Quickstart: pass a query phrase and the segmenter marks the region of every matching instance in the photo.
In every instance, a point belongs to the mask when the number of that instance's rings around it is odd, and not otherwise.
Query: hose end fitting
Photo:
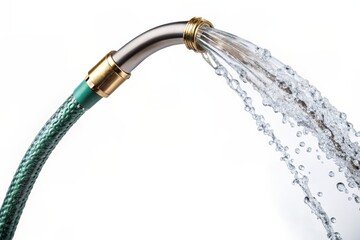
[[[196,43],[196,36],[198,33],[199,29],[203,26],[207,26],[213,28],[213,24],[209,21],[200,17],[194,17],[187,23],[184,31],[183,36],[184,42],[187,48],[196,52],[201,52],[205,51]]]
[[[102,97],[108,97],[112,93],[126,80],[130,77],[130,74],[122,70],[115,62],[112,57],[115,51],[111,51],[98,63],[89,71],[86,78],[86,82],[90,89],[95,92]]]

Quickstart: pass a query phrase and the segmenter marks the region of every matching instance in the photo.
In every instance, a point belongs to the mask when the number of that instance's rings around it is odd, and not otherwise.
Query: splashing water
[[[296,167],[288,146],[282,145],[279,139],[263,115],[258,113],[252,103],[252,99],[244,89],[241,82],[250,84],[261,96],[263,105],[271,107],[275,113],[282,114],[282,123],[289,124],[293,129],[296,125],[302,129],[296,132],[296,137],[300,139],[309,133],[317,138],[319,148],[325,155],[326,159],[332,159],[344,176],[350,189],[355,190],[360,188],[360,151],[359,144],[353,139],[360,136],[360,132],[355,131],[352,124],[347,121],[346,114],[338,111],[326,98],[322,97],[320,92],[306,80],[301,77],[290,67],[271,56],[270,52],[234,35],[213,28],[203,27],[198,36],[198,42],[205,51],[203,57],[215,70],[216,74],[224,77],[229,85],[240,97],[245,105],[245,109],[252,117],[256,121],[257,129],[270,138],[270,142],[281,155],[280,159],[284,162],[294,178],[293,183],[299,186],[305,194],[304,201],[322,223],[327,233],[328,238],[332,240],[338,240],[342,239],[341,235],[333,229],[333,224],[337,221],[335,217],[329,217],[318,200],[312,193],[309,186],[309,179],[305,172],[306,168],[302,165]],[[304,141],[300,141],[294,150],[295,155],[314,152]],[[335,187],[341,192],[348,194],[349,190],[343,182],[338,182]],[[360,204],[360,197],[353,193],[349,199]],[[323,161],[317,148],[315,160]],[[331,170],[327,175],[333,178],[336,174]],[[323,192],[317,192],[317,197],[323,197]]]

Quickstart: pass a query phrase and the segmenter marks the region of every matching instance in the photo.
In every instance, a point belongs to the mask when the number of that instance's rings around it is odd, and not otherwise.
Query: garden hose
[[[0,240],[11,240],[13,237],[27,200],[35,182],[41,170],[47,159],[60,140],[77,120],[88,110],[104,97],[107,97],[119,87],[124,81],[130,77],[130,72],[146,58],[155,52],[163,48],[173,45],[184,43],[188,48],[198,52],[202,51],[201,47],[196,43],[196,35],[202,26],[212,27],[212,24],[206,20],[201,18],[193,18],[187,22],[178,22],[166,24],[152,29],[142,34],[135,38],[119,50],[110,52],[97,64],[90,70],[85,80],[75,89],[73,93],[60,107],[55,113],[46,123],[40,131],[30,146],[22,160],[17,170],[6,195],[0,211]]]

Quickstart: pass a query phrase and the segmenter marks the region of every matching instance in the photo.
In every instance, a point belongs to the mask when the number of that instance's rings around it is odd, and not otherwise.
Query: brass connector
[[[195,51],[196,52],[201,52],[205,51],[196,43],[196,35],[197,35],[200,28],[201,27],[205,25],[209,27],[213,27],[213,24],[207,20],[199,17],[194,17],[187,23],[184,31],[183,36],[184,42],[187,48]]]
[[[111,51],[97,64],[89,71],[87,76],[86,81],[89,87],[101,97],[107,97],[119,87],[124,81],[130,77],[130,74],[125,72],[118,67],[114,61],[112,57],[114,51]]]

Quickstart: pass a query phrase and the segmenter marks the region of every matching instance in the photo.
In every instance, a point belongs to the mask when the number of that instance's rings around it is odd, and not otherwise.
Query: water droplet
[[[342,240],[342,238],[340,234],[341,233],[335,232],[334,234],[334,238],[330,240]]]
[[[356,203],[360,203],[360,197],[358,195],[354,194],[353,193],[354,200]]]
[[[304,171],[305,169],[305,167],[303,165],[299,165],[298,169],[299,167],[299,170]]]
[[[339,182],[339,184],[338,182],[336,186],[337,188],[340,192],[345,192],[346,190],[346,189],[345,185],[341,182]]]
[[[239,95],[241,99],[245,99],[247,95],[248,94],[244,91],[240,90],[240,88],[237,89],[238,95]]]
[[[322,198],[323,194],[322,192],[318,192],[317,194],[320,198],[321,196]]]
[[[354,166],[359,167],[360,167],[360,162],[357,160],[353,160],[352,162]]]
[[[312,150],[311,146],[310,148],[309,146],[306,151],[310,153]]]
[[[299,143],[300,148],[301,147],[304,147],[305,145],[305,141],[304,143],[303,141]]]
[[[284,67],[287,73],[291,75],[295,75],[295,71],[289,66],[287,65]]]
[[[229,84],[232,89],[235,90],[239,88],[239,83],[236,79],[232,79],[230,82],[230,84]]]
[[[278,86],[282,89],[286,89],[287,87],[287,86],[286,82],[282,81],[279,81]],[[290,98],[292,97],[290,96],[289,96]]]
[[[220,76],[224,75],[225,73],[225,68],[222,66],[220,66],[215,69],[215,73]]]
[[[340,113],[340,118],[344,120],[348,117],[347,116],[345,113]]]
[[[299,148],[295,148],[295,153],[298,154],[300,153],[300,149]]]
[[[350,188],[355,188],[356,187],[356,183],[354,182],[349,182],[348,185]]]
[[[308,135],[309,131],[309,130],[305,128],[303,131],[304,135]]]
[[[317,155],[317,159],[320,160],[321,158],[321,156],[319,155]]]
[[[238,73],[240,77],[241,78],[246,81],[247,72],[243,69],[241,69]]]
[[[269,60],[271,57],[271,52],[269,50],[265,49],[264,50],[264,60]]]
[[[250,112],[251,108],[252,107],[246,106],[245,107],[245,111]]]
[[[288,120],[287,116],[283,115],[282,122],[284,124],[285,124],[289,121]]]
[[[333,132],[329,130],[325,130],[324,132],[328,138],[331,138],[333,136]]]
[[[269,50],[265,49],[261,49],[263,50],[258,52],[262,55],[261,56],[260,55],[261,59],[265,61],[265,62],[269,60],[271,58],[271,54]]]
[[[344,170],[344,168],[343,167],[339,167],[338,171],[341,172],[345,171]]]
[[[330,177],[334,177],[335,175],[336,174],[332,171],[330,171],[329,174]]]
[[[251,105],[252,103],[252,99],[250,97],[246,97],[244,100],[244,101],[247,105]]]
[[[360,131],[358,132],[356,132],[355,135],[356,137],[360,137]]]
[[[300,131],[299,130],[296,134],[297,137],[301,137],[302,136],[302,132]]]
[[[293,164],[289,163],[288,166],[288,168],[291,172],[295,170],[295,166]]]
[[[332,223],[336,223],[336,218],[334,217],[332,217],[331,220]]]

